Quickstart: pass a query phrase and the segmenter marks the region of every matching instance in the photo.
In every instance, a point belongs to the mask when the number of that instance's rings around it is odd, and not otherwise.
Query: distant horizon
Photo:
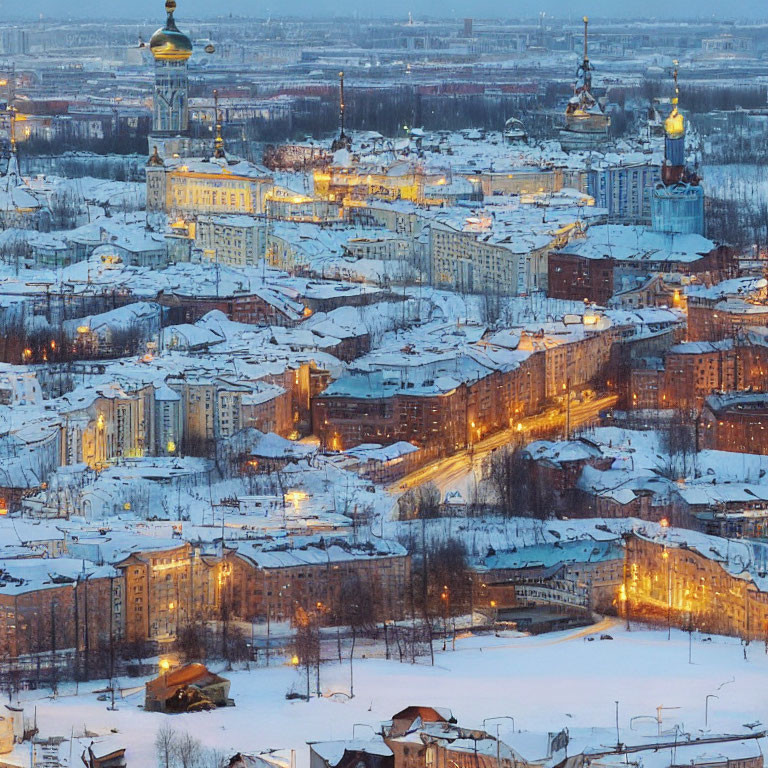
[[[256,3],[246,0],[226,0],[217,4],[220,13],[210,14],[211,4],[200,0],[179,0],[177,13],[180,23],[185,18],[194,21],[213,21],[231,16],[248,19],[307,19],[350,18],[356,20],[387,20],[406,19],[410,11],[416,20],[438,21],[470,17],[478,19],[517,19],[521,21],[538,21],[540,11],[559,21],[577,21],[585,14],[599,20],[615,20],[657,22],[680,21],[702,23],[710,22],[751,24],[768,21],[768,8],[754,0],[732,0],[725,15],[721,6],[713,0],[703,0],[691,8],[692,14],[681,14],[681,5],[658,0],[617,4],[606,0],[593,0],[579,4],[562,0],[517,3],[502,12],[497,3],[487,0],[460,0],[451,4],[450,8],[433,0],[396,0],[387,4],[386,14],[373,3],[363,5],[345,0],[299,0],[291,4],[291,13],[286,14],[284,6],[272,2]],[[86,20],[139,21],[164,17],[163,0],[139,0],[129,5],[133,12],[127,15],[124,3],[106,3],[87,0],[76,3],[63,3],[58,0],[38,0],[25,5],[26,13],[18,13],[20,7],[4,8],[6,23],[37,21],[78,21]]]

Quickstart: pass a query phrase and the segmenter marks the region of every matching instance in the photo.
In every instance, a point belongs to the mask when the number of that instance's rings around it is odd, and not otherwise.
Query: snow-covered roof
[[[403,557],[407,554],[405,548],[396,542],[382,539],[373,539],[363,542],[354,542],[348,539],[333,538],[325,540],[320,537],[315,537],[304,540],[299,539],[287,544],[272,545],[261,542],[238,541],[234,543],[238,555],[248,560],[260,568],[283,568],[325,564],[331,562],[343,562],[355,560],[368,560],[393,557]]]
[[[381,739],[373,740],[352,739],[342,741],[310,742],[311,750],[324,760],[332,768],[342,760],[345,754],[350,752],[370,754],[380,756],[392,756],[392,751]]]
[[[0,560],[0,593],[12,595],[49,588],[53,588],[72,584],[86,579],[105,578],[117,576],[113,568],[106,566],[97,566],[85,560],[66,557],[48,558],[31,557],[33,558]]]
[[[484,561],[484,570],[513,570],[531,568],[547,568],[555,565],[571,563],[592,563],[623,559],[624,555],[621,539],[617,537],[614,541],[597,541],[590,539],[583,539],[530,546],[507,551],[500,551],[486,557]]]
[[[573,254],[586,259],[612,259],[618,261],[641,263],[676,262],[694,263],[716,248],[716,243],[698,234],[675,234],[655,231],[643,226],[607,224],[590,226],[583,239],[573,239],[561,250],[565,253]]]

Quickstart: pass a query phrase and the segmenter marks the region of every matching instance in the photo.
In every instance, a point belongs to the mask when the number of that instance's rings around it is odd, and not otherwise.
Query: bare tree
[[[173,752],[175,759],[176,768],[197,768],[201,763],[203,756],[203,751],[201,742],[186,731],[177,736],[175,742]]]
[[[164,722],[156,732],[155,737],[155,745],[158,764],[159,768],[173,768],[174,757],[178,738],[178,734],[170,722]]]
[[[678,410],[671,420],[667,421],[659,431],[660,437],[660,444],[664,457],[662,464],[659,468],[661,473],[666,477],[673,480],[691,475],[695,471],[697,459],[696,446],[695,427],[690,416],[682,410]]]
[[[352,640],[349,657],[350,667],[350,697],[354,697],[354,654],[358,635],[365,632],[371,632],[375,626],[376,614],[374,598],[374,591],[369,580],[364,578],[358,573],[354,572],[349,574],[342,583],[339,595],[339,622],[349,627],[352,635]]]
[[[311,673],[312,668],[316,666],[319,689],[319,671],[321,659],[320,637],[317,616],[298,606],[294,616],[294,621],[296,628],[296,632],[294,640],[294,653],[299,665],[304,667],[306,679],[306,700],[310,699]]]
[[[400,519],[411,519],[416,518],[425,519],[438,518],[440,511],[441,494],[435,483],[428,483],[405,492],[398,501],[398,510]]]

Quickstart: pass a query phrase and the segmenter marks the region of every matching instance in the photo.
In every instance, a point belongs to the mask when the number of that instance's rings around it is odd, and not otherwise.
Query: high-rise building
[[[673,109],[664,122],[665,148],[660,182],[655,187],[652,194],[652,228],[656,231],[685,234],[704,234],[704,193],[697,176],[685,166],[685,119],[678,109],[679,95],[677,62],[675,62],[674,76],[675,94],[672,100]]]
[[[165,156],[172,154],[186,154],[184,138],[187,136],[189,119],[188,108],[188,61],[192,53],[191,39],[177,28],[174,16],[176,5],[175,0],[167,0],[165,4],[167,15],[166,23],[151,36],[149,48],[154,59],[155,81],[153,104],[152,132],[149,138],[150,154],[155,146],[159,147],[161,154]]]

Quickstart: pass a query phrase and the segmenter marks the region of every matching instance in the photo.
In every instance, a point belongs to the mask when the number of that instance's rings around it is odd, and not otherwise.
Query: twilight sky
[[[763,0],[731,0],[724,6],[721,0],[693,0],[671,3],[667,0],[548,0],[514,0],[502,3],[497,0],[390,0],[384,3],[367,0],[293,0],[289,4],[271,0],[178,0],[178,19],[185,16],[207,17],[230,13],[253,16],[276,15],[300,15],[357,14],[361,17],[405,15],[410,9],[416,18],[422,13],[446,17],[534,17],[541,11],[560,16],[580,17],[585,13],[591,16],[681,18],[711,18],[715,14],[728,19],[755,19],[768,17],[768,7]],[[49,16],[62,17],[110,17],[133,18],[162,16],[162,0],[62,0],[29,0],[22,4],[0,0],[0,10],[6,18]]]

